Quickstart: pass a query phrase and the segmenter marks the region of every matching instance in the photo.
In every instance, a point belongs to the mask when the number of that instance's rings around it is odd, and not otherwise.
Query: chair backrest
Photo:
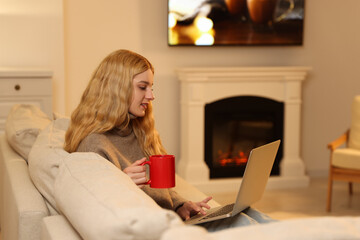
[[[350,148],[359,149],[360,151],[360,94],[359,96],[355,96],[355,97],[352,104],[352,113],[350,130],[349,141],[349,146]]]

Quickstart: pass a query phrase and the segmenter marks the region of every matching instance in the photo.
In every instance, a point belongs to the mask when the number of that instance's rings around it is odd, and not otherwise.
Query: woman
[[[154,68],[146,58],[136,53],[126,50],[119,50],[110,54],[103,60],[95,71],[81,99],[80,103],[71,116],[71,124],[66,133],[64,149],[69,152],[95,152],[110,161],[130,177],[140,188],[157,202],[161,207],[174,210],[184,221],[197,213],[205,214],[204,208],[211,208],[207,203],[212,197],[207,197],[203,201],[194,203],[183,198],[171,189],[153,189],[146,185],[146,167],[141,165],[150,155],[167,154],[155,129],[151,103],[155,98],[152,91],[154,72]]]

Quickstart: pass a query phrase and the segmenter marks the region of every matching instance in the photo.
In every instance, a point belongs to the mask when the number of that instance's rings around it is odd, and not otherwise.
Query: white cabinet
[[[48,70],[30,69],[0,68],[0,133],[4,131],[6,118],[12,106],[19,103],[33,104],[38,106],[51,117],[52,113],[52,71]]]

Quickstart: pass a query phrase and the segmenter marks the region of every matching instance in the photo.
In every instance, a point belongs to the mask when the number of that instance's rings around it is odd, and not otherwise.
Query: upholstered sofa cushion
[[[65,133],[69,125],[69,119],[56,119],[40,132],[29,154],[29,169],[30,175],[35,185],[52,207],[59,212],[54,196],[54,183],[55,179],[58,174],[59,165],[61,160],[69,155],[63,148]]]
[[[55,183],[55,198],[60,209],[68,218],[85,239],[159,239],[164,231],[169,228],[183,224],[179,217],[172,211],[162,209],[147,195],[133,183],[131,179],[125,174],[108,161],[105,161],[101,156],[91,153],[72,153],[60,164],[59,174]]]
[[[158,239],[166,229],[184,224],[174,211],[161,209],[152,199],[136,186],[128,176],[98,154],[92,153],[68,153],[62,148],[64,141],[65,132],[69,123],[69,119],[56,119],[40,133],[29,155],[29,166],[30,174],[34,183],[39,190],[57,211],[65,216],[84,239]]]
[[[172,228],[166,231],[160,240],[180,240],[184,239],[205,240],[239,240],[237,239],[246,240],[312,240],[330,240],[360,239],[360,217],[313,217],[311,218],[305,218],[284,220],[265,224],[258,224],[228,229],[211,233],[206,232],[206,230],[191,226]]]
[[[64,216],[60,215],[55,215],[57,216],[50,216],[43,218],[42,222],[41,231],[41,240],[80,240],[82,239],[79,235],[74,228],[72,228],[70,223],[69,222]]]
[[[360,150],[348,148],[338,148],[340,149],[336,149],[333,153],[332,160],[332,165],[336,167],[354,169],[359,169],[360,171]]]
[[[352,105],[352,110],[351,117],[352,115],[351,123],[349,141],[349,148],[360,150],[360,95],[354,98]]]
[[[36,106],[32,105],[24,104],[18,104],[13,106],[9,113],[6,121],[5,130],[6,135],[10,146],[20,155],[26,160],[28,159],[28,155],[40,131],[46,127],[51,121],[49,117]]]

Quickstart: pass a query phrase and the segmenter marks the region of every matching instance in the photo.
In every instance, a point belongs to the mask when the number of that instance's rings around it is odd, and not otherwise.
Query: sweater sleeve
[[[188,200],[179,195],[175,190],[171,189],[169,189],[169,191],[171,198],[173,202],[173,208],[174,212],[175,210],[186,202],[188,201]]]

